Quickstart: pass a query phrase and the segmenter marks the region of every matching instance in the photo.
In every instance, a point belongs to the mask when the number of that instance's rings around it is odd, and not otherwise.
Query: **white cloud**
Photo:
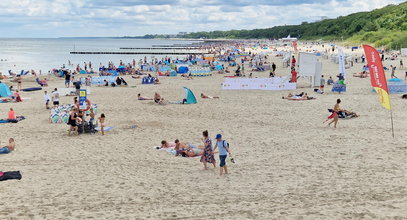
[[[0,18],[2,22],[0,26],[0,37],[13,37],[26,36],[29,32],[34,37],[83,36],[108,36],[141,35],[151,33],[176,33],[180,31],[199,31],[266,28],[277,25],[292,24],[298,24],[304,21],[314,21],[325,15],[332,18],[360,11],[367,11],[393,3],[397,4],[403,0],[372,0],[368,1],[338,0],[325,1],[321,0],[293,0],[289,1],[277,0],[207,0],[203,1],[193,0],[175,0],[171,2],[160,0],[27,0],[0,0]],[[116,30],[109,33],[108,28]]]

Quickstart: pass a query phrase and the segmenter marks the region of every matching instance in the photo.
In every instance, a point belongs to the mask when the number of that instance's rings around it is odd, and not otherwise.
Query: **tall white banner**
[[[338,51],[339,67],[339,73],[345,77],[345,63],[344,56],[343,52],[342,47],[338,47]]]

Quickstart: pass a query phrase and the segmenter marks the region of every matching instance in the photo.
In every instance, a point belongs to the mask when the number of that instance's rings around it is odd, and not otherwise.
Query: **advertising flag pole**
[[[394,130],[393,121],[393,117],[392,110],[390,110],[391,122],[392,132],[392,136],[394,139]]]

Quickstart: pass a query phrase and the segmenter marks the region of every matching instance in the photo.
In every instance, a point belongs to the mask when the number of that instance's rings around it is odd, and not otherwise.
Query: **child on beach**
[[[100,123],[100,129],[103,136],[104,134],[105,120],[105,115],[102,113],[100,117],[98,119]]]
[[[43,97],[45,104],[46,109],[49,109],[49,105],[50,97],[47,92],[48,91],[44,91],[44,96]]]

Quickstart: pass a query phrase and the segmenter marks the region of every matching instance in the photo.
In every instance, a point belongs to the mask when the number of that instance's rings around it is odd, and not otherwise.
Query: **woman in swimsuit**
[[[21,90],[22,86],[22,78],[19,74],[16,79],[18,84],[18,88],[17,86],[18,90]]]
[[[70,125],[68,136],[72,135],[71,134],[72,129],[76,130],[75,131],[75,134],[78,135],[78,127],[77,123],[78,115],[78,111],[76,107],[74,108],[73,108],[67,124]]]

